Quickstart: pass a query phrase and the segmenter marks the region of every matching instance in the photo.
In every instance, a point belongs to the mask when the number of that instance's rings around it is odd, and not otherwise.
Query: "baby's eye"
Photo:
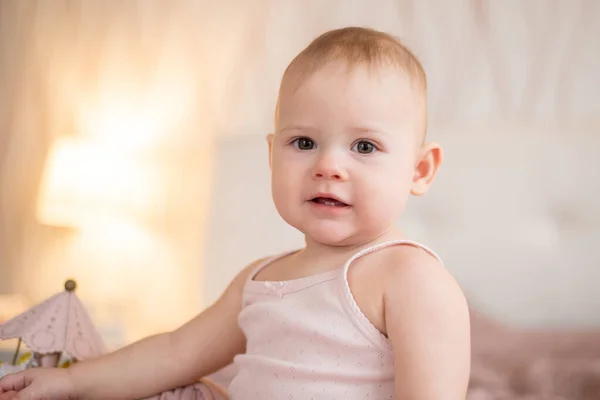
[[[375,145],[372,143],[368,141],[363,140],[358,142],[351,148],[361,154],[368,154],[373,153],[376,149]]]
[[[314,141],[312,139],[305,137],[301,137],[296,139],[292,142],[298,149],[303,150],[309,150],[314,149],[315,145]]]

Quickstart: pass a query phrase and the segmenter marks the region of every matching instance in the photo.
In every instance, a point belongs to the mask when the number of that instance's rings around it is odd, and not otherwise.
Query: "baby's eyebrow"
[[[350,129],[353,133],[360,134],[377,134],[386,135],[389,133],[386,130],[376,126],[370,126],[363,125],[359,126],[351,127]]]
[[[310,126],[304,125],[292,125],[290,126],[285,126],[278,131],[280,132],[293,131],[314,132],[318,132],[319,130],[318,128]]]

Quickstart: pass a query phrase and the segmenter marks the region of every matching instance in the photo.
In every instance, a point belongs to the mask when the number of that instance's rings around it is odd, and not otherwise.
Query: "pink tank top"
[[[236,356],[234,361],[236,373],[229,387],[230,400],[307,399],[321,400],[350,399],[393,399],[394,376],[392,348],[387,338],[364,316],[351,294],[347,279],[348,268],[357,258],[391,245],[412,245],[423,249],[439,260],[438,256],[423,245],[410,241],[394,241],[380,244],[356,253],[340,268],[316,275],[288,281],[267,282],[253,280],[257,273],[271,262],[290,253],[286,253],[272,258],[258,266],[250,275],[245,287],[243,298],[243,308],[239,316],[239,324],[247,339],[246,353]]]

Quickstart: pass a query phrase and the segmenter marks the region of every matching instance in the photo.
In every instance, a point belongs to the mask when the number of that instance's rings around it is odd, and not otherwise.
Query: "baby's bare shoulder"
[[[420,298],[429,294],[439,301],[453,300],[458,301],[464,301],[464,295],[455,278],[435,256],[423,249],[415,246],[406,245],[392,247],[383,252],[378,268],[374,269],[383,283],[384,295],[398,300],[418,294]]]
[[[377,268],[380,274],[387,277],[401,277],[408,278],[415,274],[419,275],[424,274],[444,275],[449,274],[440,260],[423,248],[411,245],[403,245],[401,246],[392,246],[381,251],[381,258],[377,261],[381,268]]]
[[[458,393],[451,398],[463,398],[468,381],[470,364],[470,325],[468,307],[464,294],[456,280],[438,259],[421,249],[404,246],[387,253],[381,269],[385,277],[383,292],[385,325],[386,332],[394,350],[394,361],[395,375],[412,382],[412,386],[397,386],[396,393],[407,397],[438,398],[444,393]],[[430,384],[434,376],[435,385]]]
[[[394,318],[402,316],[397,313],[408,312],[407,305],[415,305],[418,298],[418,304],[425,305],[425,301],[435,302],[439,301],[449,306],[448,300],[453,299],[454,304],[461,304],[462,292],[454,279],[437,258],[422,248],[410,245],[388,247],[359,258],[348,272],[348,280],[351,291],[359,307],[372,324],[384,334],[388,332],[387,321],[394,313]]]

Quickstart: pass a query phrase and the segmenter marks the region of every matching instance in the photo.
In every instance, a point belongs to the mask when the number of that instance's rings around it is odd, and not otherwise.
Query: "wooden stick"
[[[19,353],[22,340],[23,339],[19,338],[18,341],[17,347],[14,355],[13,358],[12,364],[16,366],[17,362],[18,356]]]

